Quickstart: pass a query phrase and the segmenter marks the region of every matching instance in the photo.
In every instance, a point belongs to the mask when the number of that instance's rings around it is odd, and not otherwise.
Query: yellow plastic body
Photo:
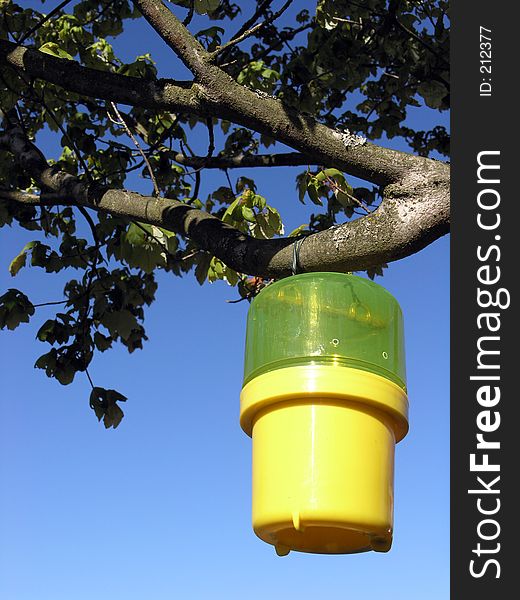
[[[292,550],[317,553],[350,553],[370,550],[389,551],[392,541],[393,515],[393,480],[395,443],[406,435],[408,428],[408,404],[405,391],[391,381],[373,373],[339,366],[309,365],[275,370],[257,377],[244,386],[241,395],[241,427],[253,438],[253,500],[252,515],[254,532],[264,541],[274,545],[278,554],[283,555]]]

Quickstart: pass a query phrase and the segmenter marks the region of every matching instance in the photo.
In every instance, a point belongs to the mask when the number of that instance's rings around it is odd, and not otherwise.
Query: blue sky
[[[411,432],[396,448],[395,511],[394,543],[390,553],[330,556],[294,553],[282,558],[254,535],[250,522],[251,441],[240,429],[238,421],[247,303],[227,304],[236,293],[223,282],[200,287],[192,277],[178,278],[162,274],[156,303],[147,311],[145,325],[150,339],[143,351],[129,355],[121,348],[96,358],[90,370],[97,385],[116,388],[128,396],[123,422],[117,430],[104,430],[88,406],[89,383],[80,374],[71,386],[64,387],[31,366],[46,347],[34,339],[39,324],[53,315],[50,308],[41,308],[31,324],[0,334],[0,350],[3,363],[0,405],[0,597],[10,600],[200,599],[225,600],[279,598],[347,598],[367,600],[382,596],[387,600],[437,600],[449,597],[449,240],[446,236],[416,255],[390,265],[383,278],[376,279],[396,297],[404,311]],[[4,230],[0,256],[0,290],[17,286],[35,302],[60,299],[61,280],[27,267],[13,280],[7,272],[8,263],[33,236],[32,232]],[[304,221],[295,196],[293,168],[256,174],[260,192],[286,216],[289,228]],[[147,33],[125,50],[138,55],[151,43]],[[203,189],[225,184],[224,174],[217,172],[207,175]],[[152,43],[155,57],[167,58],[160,40]],[[144,192],[149,186],[145,182],[135,182]]]

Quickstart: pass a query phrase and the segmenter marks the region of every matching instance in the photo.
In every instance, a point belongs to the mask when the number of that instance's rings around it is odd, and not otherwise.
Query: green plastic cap
[[[245,358],[244,384],[264,373],[277,369],[300,365],[321,364],[330,364],[365,370],[387,378],[406,390],[403,321],[401,309],[393,296],[381,286],[371,281],[354,275],[338,273],[307,273],[286,278],[267,286],[253,300],[248,313]]]

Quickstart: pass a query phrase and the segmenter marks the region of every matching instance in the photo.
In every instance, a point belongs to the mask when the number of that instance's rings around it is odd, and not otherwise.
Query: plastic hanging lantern
[[[291,550],[319,553],[351,553],[372,550],[384,552],[391,548],[393,525],[393,480],[395,443],[403,439],[408,430],[402,314],[397,301],[382,287],[361,277],[337,273],[308,273],[283,279],[264,288],[250,306],[247,325],[244,384],[241,394],[240,422],[243,429],[253,439],[253,473],[252,516],[254,532],[263,540],[275,546],[278,555],[285,555]]]

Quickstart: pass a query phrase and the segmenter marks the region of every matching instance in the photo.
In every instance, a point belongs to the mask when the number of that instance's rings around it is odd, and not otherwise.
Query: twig
[[[92,388],[93,390],[95,386],[94,385],[88,370],[88,368],[85,368],[85,372],[89,382]]]
[[[206,119],[206,124],[208,131],[208,139],[209,137],[208,145],[208,149],[206,157],[206,160],[209,160],[212,156],[215,149],[215,139],[214,135],[213,120],[211,116]]]
[[[333,18],[334,21],[343,22],[354,25],[358,26],[362,26],[361,20],[359,21],[355,21],[351,19],[346,18],[342,18],[335,16]]]
[[[33,304],[33,307],[36,308],[46,306],[57,305],[64,304],[69,302],[68,298],[67,300],[58,301],[41,303],[37,304]]]
[[[273,14],[263,22],[256,25],[246,31],[237,37],[228,41],[228,42],[217,48],[211,55],[213,60],[219,55],[232,46],[240,43],[249,37],[253,35],[266,26],[272,23],[283,14],[292,3],[294,0],[287,0],[280,10]]]
[[[95,223],[90,215],[84,207],[78,205],[78,210],[83,216],[86,220],[91,230],[93,236],[96,253],[95,258],[93,262],[93,268],[95,269],[97,265],[98,260],[101,256],[100,251],[100,242],[99,238],[97,234]]]
[[[181,262],[185,260],[187,260],[203,252],[202,250],[196,250],[178,260]]]
[[[148,169],[153,186],[154,190],[154,195],[159,197],[160,191],[157,182],[150,163],[139,142],[135,136],[132,133],[124,120],[115,103],[110,102],[112,109],[117,116],[117,120],[112,118],[109,111],[107,113],[111,121],[122,126],[127,134],[131,139],[136,147],[139,151]]]
[[[233,300],[225,300],[226,303],[235,304],[235,303],[239,303],[243,301],[248,300],[248,297],[245,296],[239,299]]]
[[[388,72],[389,71],[384,71],[382,74],[382,76],[385,76],[399,80],[400,78],[399,76]]]
[[[257,20],[265,11],[272,4],[273,0],[263,0],[258,6],[254,14],[245,22],[243,24],[236,33],[232,36],[231,41],[241,36],[242,34],[253,26],[254,26]]]
[[[427,42],[416,33],[408,28],[402,23],[398,20],[397,16],[394,16],[394,20],[397,26],[415,40],[419,43],[426,49],[444,63],[445,66],[449,67],[449,61],[438,52]]]
[[[234,195],[235,195],[235,191],[232,184],[231,179],[230,180],[228,169],[226,169],[228,168],[224,169],[225,175],[226,176],[229,188],[233,194]]]
[[[185,173],[185,175],[191,174],[195,174],[195,185],[193,193],[189,200],[186,202],[191,203],[197,199],[199,193],[201,182],[201,171],[205,168],[207,163],[211,158],[215,149],[215,142],[213,124],[213,120],[210,116],[206,120],[206,125],[208,129],[208,135],[209,139],[208,144],[208,150],[206,156],[203,160],[201,166],[195,169],[190,173]]]
[[[349,198],[356,202],[367,214],[371,214],[372,212],[366,204],[347,192],[338,185],[335,180],[328,176],[327,175],[326,179],[329,186],[335,189],[335,190],[344,194]]]
[[[62,2],[25,33],[22,36],[16,43],[21,44],[29,37],[34,33],[49,20],[53,17],[68,4],[73,0],[63,0]]]
[[[201,180],[201,172],[200,174],[201,169],[198,169],[194,171],[195,179],[195,184],[192,195],[187,201],[188,204],[190,204],[196,200],[198,196],[200,188]]]
[[[190,4],[189,11],[186,17],[183,22],[184,27],[187,27],[190,23],[193,17],[194,13],[195,0],[190,0]]]

